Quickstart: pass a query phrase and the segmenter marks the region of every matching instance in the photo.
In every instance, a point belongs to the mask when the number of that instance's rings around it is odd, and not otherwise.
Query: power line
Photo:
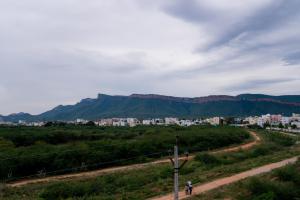
[[[76,149],[78,150],[71,150],[59,151],[55,151],[50,153],[46,153],[36,154],[26,155],[22,154],[18,156],[9,157],[7,158],[1,158],[0,161],[4,161],[9,160],[17,159],[25,157],[28,158],[38,158],[43,156],[44,155],[48,155],[50,156],[58,154],[58,155],[61,154],[69,152],[78,152],[82,150],[80,149]],[[101,145],[101,147],[115,147],[118,145],[116,144],[114,145]],[[92,149],[87,149],[90,150]],[[128,142],[127,144],[129,144]]]
[[[126,161],[133,160],[140,157],[145,156],[150,156],[162,154],[167,153],[167,151],[162,151],[164,152],[158,152],[149,154],[145,154],[133,157],[121,159],[105,162],[96,163],[88,165],[82,165],[78,167],[67,168],[51,171],[47,172],[43,170],[40,171],[36,174],[20,177],[11,177],[6,180],[7,181],[11,181],[20,179],[33,178],[31,177],[43,176],[43,177],[47,175],[54,174],[71,171],[80,170],[93,167],[99,167],[105,165],[118,163]]]

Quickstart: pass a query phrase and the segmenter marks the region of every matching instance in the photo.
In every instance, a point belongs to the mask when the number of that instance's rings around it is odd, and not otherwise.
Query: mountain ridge
[[[31,115],[27,113],[19,113],[6,116],[0,116],[3,121],[12,121],[14,122],[19,120],[32,121],[69,120],[73,120],[79,118],[93,120],[101,118],[118,117],[135,117],[139,118],[162,117],[172,116],[177,117],[187,117],[185,118],[196,117],[223,116],[237,116],[258,115],[267,113],[276,114],[290,114],[294,112],[300,112],[300,95],[288,95],[274,96],[262,94],[242,94],[234,96],[226,95],[213,95],[201,97],[178,97],[153,94],[133,94],[128,96],[114,95],[98,94],[97,98],[86,98],[73,105],[60,105],[50,110],[37,115]]]

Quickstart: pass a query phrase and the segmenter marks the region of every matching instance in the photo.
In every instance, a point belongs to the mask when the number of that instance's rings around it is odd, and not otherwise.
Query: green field
[[[97,169],[111,166],[142,162],[168,155],[168,150],[173,148],[176,134],[180,136],[179,145],[181,146],[180,153],[186,150],[192,152],[220,148],[230,145],[242,143],[250,137],[246,131],[238,128],[224,127],[197,126],[185,128],[174,126],[175,127],[152,126],[140,126],[132,128],[126,127],[117,128],[113,127],[77,126],[55,126],[53,127],[0,127],[0,179],[10,181],[26,176],[33,176],[61,174],[85,170]]]
[[[98,200],[119,199],[138,200],[172,192],[173,181],[172,174],[172,168],[170,164],[161,164],[145,167],[145,168],[126,171],[121,171],[92,178],[85,178],[66,181],[60,181],[49,183],[30,185],[20,188],[9,188],[3,187],[1,198],[6,200],[19,199],[73,199]],[[193,161],[189,161],[187,165],[180,171],[180,188],[182,189],[187,180],[192,180],[194,184],[207,182],[222,177],[227,176],[272,162],[274,162],[299,154],[300,150],[298,145],[295,145],[295,139],[276,133],[269,133],[261,132],[260,135],[263,139],[261,144],[249,150],[241,150],[237,152],[213,154],[199,153]],[[222,132],[229,129],[227,127],[221,127],[217,128],[207,127],[202,127],[201,130],[217,130]]]
[[[231,185],[226,186],[192,198],[189,198],[189,200],[202,200],[221,199],[225,199],[229,198],[233,200],[296,200],[300,199],[300,164],[299,160],[296,164],[292,164],[263,175],[247,179]]]

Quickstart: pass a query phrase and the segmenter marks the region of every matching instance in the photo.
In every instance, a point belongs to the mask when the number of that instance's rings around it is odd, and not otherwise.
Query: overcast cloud
[[[168,95],[194,97],[215,94],[264,93],[277,95],[282,94],[300,94],[300,0],[124,0],[0,0],[0,115],[23,111],[37,114],[61,104],[73,104],[83,98],[96,97],[98,93],[117,94],[127,95],[133,93],[155,93]]]

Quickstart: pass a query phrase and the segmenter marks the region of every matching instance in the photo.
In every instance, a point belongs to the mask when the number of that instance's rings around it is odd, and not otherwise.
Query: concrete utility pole
[[[179,170],[185,165],[188,160],[188,154],[186,151],[186,158],[183,163],[179,166],[178,149],[178,136],[176,136],[176,143],[174,147],[174,161],[170,156],[170,159],[173,165],[174,169],[174,200],[179,200]]]
[[[174,200],[178,200],[179,180],[179,169],[178,152],[178,136],[176,136],[176,145],[174,147]]]

